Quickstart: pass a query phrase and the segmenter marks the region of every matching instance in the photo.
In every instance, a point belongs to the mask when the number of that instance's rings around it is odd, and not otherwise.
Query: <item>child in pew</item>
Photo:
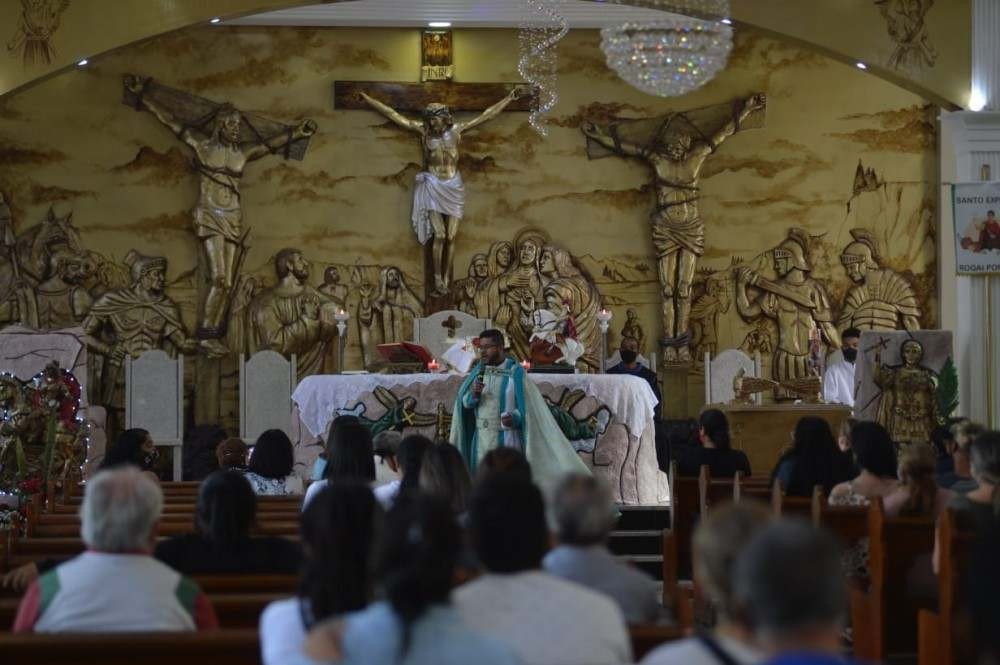
[[[302,514],[301,533],[305,554],[298,597],[271,603],[262,614],[260,625],[261,648],[264,665],[294,665],[314,662],[304,655],[303,648],[308,630],[326,619],[364,608],[372,597],[374,584],[371,568],[382,512],[369,486],[355,481],[341,480],[316,493]]]
[[[301,477],[292,474],[294,463],[294,448],[287,434],[280,429],[270,429],[262,433],[258,438],[251,452],[247,469],[244,474],[257,495],[277,496],[282,495],[301,495],[304,489]]]
[[[230,470],[215,472],[201,483],[195,513],[195,533],[173,537],[158,544],[154,556],[176,570],[189,575],[208,574],[294,574],[298,572],[302,558],[301,549],[298,544],[288,539],[272,536],[251,536],[250,531],[255,521],[258,500],[249,483],[241,472]]]

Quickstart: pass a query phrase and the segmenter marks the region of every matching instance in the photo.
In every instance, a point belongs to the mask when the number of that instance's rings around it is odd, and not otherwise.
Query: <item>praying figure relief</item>
[[[362,92],[360,96],[374,109],[399,126],[420,135],[425,170],[416,175],[411,221],[419,242],[424,246],[430,241],[435,296],[448,295],[451,277],[455,243],[459,222],[464,212],[465,194],[463,180],[458,169],[461,133],[495,118],[513,101],[531,93],[529,88],[517,86],[505,97],[475,117],[465,122],[455,122],[447,105],[436,103],[427,104],[420,119],[408,118],[394,109]]]
[[[653,169],[657,204],[651,216],[653,242],[658,254],[658,274],[661,287],[663,327],[662,345],[664,362],[689,362],[691,290],[698,258],[704,254],[705,225],[699,211],[699,172],[705,161],[725,139],[737,132],[750,115],[765,108],[767,100],[763,94],[756,94],[739,103],[722,116],[712,108],[671,114],[657,121],[651,132],[627,138],[619,131],[622,123],[614,123],[604,129],[591,122],[583,122],[581,129],[588,139],[617,154],[642,159]]]
[[[196,334],[217,355],[228,351],[220,341],[225,335],[233,288],[247,249],[248,230],[243,229],[243,212],[240,185],[245,167],[250,162],[272,154],[301,159],[310,138],[318,128],[312,120],[304,120],[294,127],[281,125],[244,114],[229,104],[218,104],[153,83],[151,79],[128,74],[124,78],[126,96],[125,103],[149,112],[181,139],[194,153],[194,166],[199,178],[200,195],[193,212],[194,231],[201,245],[208,274],[208,288],[202,300],[199,327]]]

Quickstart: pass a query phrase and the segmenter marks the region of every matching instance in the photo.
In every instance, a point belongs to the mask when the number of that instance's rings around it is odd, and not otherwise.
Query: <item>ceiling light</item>
[[[428,23],[428,27],[435,28],[448,28],[453,24],[449,21],[432,21]]]
[[[85,58],[77,62],[77,66],[82,67],[86,66],[88,64],[88,60]]]
[[[217,17],[212,17],[209,22],[212,24],[217,24],[221,22],[221,18]]]
[[[863,70],[867,70],[867,65],[864,63],[860,61],[856,63],[856,67],[859,69]]]
[[[732,20],[729,18],[722,18],[720,22],[727,25],[732,25]]]
[[[978,89],[974,88],[971,92],[968,103],[968,109],[975,112],[981,111],[985,107],[986,103],[985,95]]]

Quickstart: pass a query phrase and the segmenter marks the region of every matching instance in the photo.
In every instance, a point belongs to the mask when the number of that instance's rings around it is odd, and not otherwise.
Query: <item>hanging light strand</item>
[[[564,0],[523,0],[523,17],[519,32],[520,55],[518,70],[522,78],[530,84],[536,92],[529,117],[529,123],[541,136],[547,136],[548,132],[546,114],[558,103],[557,80],[557,44],[568,32],[568,22],[560,12]]]

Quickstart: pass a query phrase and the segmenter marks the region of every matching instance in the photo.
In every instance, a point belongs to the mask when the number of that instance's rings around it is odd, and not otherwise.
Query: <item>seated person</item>
[[[327,441],[325,452],[325,462],[322,478],[311,483],[306,492],[303,502],[303,509],[307,507],[312,497],[329,484],[342,480],[356,481],[371,485],[375,482],[376,475],[372,434],[370,428],[353,416],[340,416],[334,419]]]
[[[531,466],[523,452],[516,448],[510,447],[499,447],[489,451],[480,462],[476,476],[476,484],[482,483],[486,478],[496,474],[511,473],[531,483],[532,473]]]
[[[200,481],[220,468],[216,452],[219,446],[227,437],[226,430],[218,425],[197,425],[186,432],[184,439],[182,453],[183,481]]]
[[[296,597],[270,603],[262,614],[260,622],[261,653],[264,665],[284,665],[307,662],[304,651],[307,632],[326,619],[363,609],[372,599],[374,583],[371,562],[378,544],[376,540],[381,525],[382,513],[369,487],[362,483],[342,481],[320,491],[302,513],[301,534],[305,556],[300,578],[299,591]]]
[[[683,451],[678,458],[678,474],[686,476],[698,476],[701,465],[708,465],[712,478],[732,478],[738,470],[746,476],[752,474],[749,461],[745,453],[731,448],[728,420],[722,411],[715,409],[707,409],[699,416],[699,438],[701,445],[689,448]]]
[[[717,621],[712,631],[664,645],[652,651],[641,661],[641,665],[754,665],[764,658],[753,636],[753,630],[737,605],[733,592],[734,563],[737,557],[758,532],[774,518],[763,504],[745,500],[739,504],[730,504],[713,511],[695,529],[692,545],[693,571],[696,588],[700,589],[716,612]]]
[[[651,370],[638,362],[639,355],[638,351],[639,345],[638,340],[633,337],[623,337],[620,344],[619,351],[621,362],[606,370],[608,374],[627,374],[641,378],[647,382],[655,395],[657,402],[654,412],[654,420],[660,420],[661,414],[661,395],[656,374]]]
[[[190,575],[206,574],[294,574],[298,572],[301,559],[301,549],[297,543],[288,539],[274,536],[251,536],[250,531],[255,521],[257,498],[245,476],[237,471],[217,471],[203,481],[199,489],[195,512],[195,533],[172,537],[158,544],[154,556],[177,571]]]
[[[899,457],[899,477],[900,483],[896,490],[884,497],[885,514],[891,517],[898,516],[907,517],[938,516],[953,496],[950,491],[938,487],[935,476],[935,452],[929,444],[911,443],[903,448]]]
[[[144,471],[155,472],[158,458],[158,453],[151,435],[147,430],[140,428],[132,428],[119,434],[114,444],[104,457],[99,466],[101,470],[117,468],[129,465],[136,467]]]
[[[849,480],[857,475],[850,457],[840,450],[827,421],[819,417],[807,416],[799,420],[792,435],[792,448],[782,455],[772,471],[771,482],[780,482],[785,494],[789,496],[811,497],[815,486],[820,485],[825,493],[829,493],[835,485]]]
[[[259,436],[251,453],[248,469],[245,475],[257,495],[299,495],[303,493],[302,478],[292,474],[294,466],[294,448],[289,438],[282,430],[272,429],[264,432]]]
[[[216,455],[218,462],[219,468],[223,470],[233,470],[244,472],[247,470],[248,447],[244,441],[237,437],[231,437],[220,443],[216,450]]]
[[[839,483],[829,492],[829,505],[868,505],[871,499],[878,497],[886,497],[900,489],[898,474],[898,465],[895,447],[887,431],[882,426],[872,422],[860,422],[851,429],[851,444],[855,462],[859,470],[858,475],[850,481]]]
[[[376,471],[375,490],[393,482],[397,488],[402,476],[399,466],[398,456],[399,446],[402,439],[402,434],[394,430],[385,430],[373,436],[373,447],[375,458]],[[313,476],[313,480],[319,480],[323,475]],[[325,458],[322,462],[325,466]]]
[[[375,497],[379,502],[383,509],[388,509],[401,493],[415,490],[418,485],[423,460],[427,451],[434,445],[427,437],[414,434],[403,438],[398,444],[397,452],[392,458],[390,464],[396,468],[401,475],[399,479],[377,487],[374,491]]]
[[[445,442],[429,446],[425,453],[419,473],[418,486],[421,493],[430,496],[436,496],[446,501],[461,525],[465,520],[472,486],[472,482],[463,458],[457,448],[449,443]]]
[[[14,625],[13,632],[135,632],[212,630],[219,626],[212,605],[195,583],[150,556],[156,536],[156,526],[162,512],[163,496],[159,487],[137,468],[126,467],[101,471],[87,482],[80,511],[82,539],[88,550],[47,572],[29,586],[20,604]]]
[[[973,440],[985,431],[983,426],[964,419],[952,427],[952,441],[949,449],[953,462],[953,472],[941,474],[938,480],[940,486],[959,494],[963,494],[975,489],[978,485],[971,475],[970,446]]]
[[[551,503],[551,514],[556,526],[557,546],[543,558],[543,569],[551,574],[607,595],[619,605],[628,623],[649,623],[658,620],[662,613],[658,585],[646,574],[618,560],[607,548],[607,540],[617,521],[610,492],[601,481],[591,476],[568,474],[558,485]]]
[[[956,526],[961,529],[973,529],[980,536],[1000,529],[1000,464],[1000,432],[986,431],[976,437],[968,448],[970,458],[972,475],[977,483],[977,488],[964,494],[954,494],[947,505],[955,514]],[[939,545],[936,541],[933,561],[935,573],[938,569]]]
[[[541,571],[541,564],[548,545],[549,536],[541,492],[535,485],[511,474],[497,474],[484,479],[474,491],[470,511],[470,535],[475,551],[485,574],[455,590],[454,601],[459,615],[470,629],[499,641],[510,647],[525,665],[552,665],[556,664],[595,665],[630,662],[632,654],[623,614],[616,603],[606,596]]]

